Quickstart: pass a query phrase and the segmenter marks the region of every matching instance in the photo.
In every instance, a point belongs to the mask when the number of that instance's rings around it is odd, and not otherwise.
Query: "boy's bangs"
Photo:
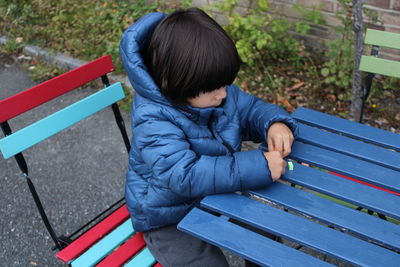
[[[223,32],[219,31],[212,31],[203,28],[201,33],[197,33],[203,38],[194,38],[192,44],[185,44],[188,45],[193,45],[192,54],[189,60],[192,64],[188,64],[189,68],[185,71],[186,73],[184,80],[182,84],[182,88],[185,92],[184,95],[188,98],[193,98],[202,93],[210,92],[222,87],[232,84],[239,70],[240,64],[240,60],[235,46],[231,39]]]
[[[226,47],[226,44],[224,44],[218,40],[214,38],[214,44],[210,44],[213,42],[208,42],[209,46],[205,45],[204,48],[206,56],[203,58],[205,59],[204,66],[196,66],[200,68],[196,70],[198,74],[196,78],[197,78],[198,89],[203,93],[210,92],[221,87],[232,84],[236,76],[239,69],[240,63],[236,50],[233,43],[231,47]]]

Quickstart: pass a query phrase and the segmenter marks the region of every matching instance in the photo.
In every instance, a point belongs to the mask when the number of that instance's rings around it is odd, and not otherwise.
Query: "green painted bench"
[[[371,29],[367,29],[365,37],[364,44],[372,46],[370,55],[363,55],[361,58],[359,70],[367,73],[364,82],[362,101],[363,100],[360,122],[361,122],[364,110],[365,103],[370,93],[373,77],[377,74],[383,75],[391,77],[400,78],[400,63],[399,61],[381,58],[379,58],[379,50],[382,46],[383,48],[400,49],[400,34],[389,32],[382,31]]]
[[[380,30],[367,29],[365,38],[364,43],[368,45],[372,45],[372,54],[368,56],[364,54],[361,59],[360,68],[362,71],[400,78],[400,62],[388,59],[378,58],[378,53],[379,47],[383,47],[395,49],[400,49],[400,34],[390,32],[378,31]]]

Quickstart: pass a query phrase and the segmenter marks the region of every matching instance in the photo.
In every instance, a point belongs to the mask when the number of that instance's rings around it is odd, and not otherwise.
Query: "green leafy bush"
[[[224,27],[225,29],[235,42],[240,56],[244,64],[238,77],[242,81],[251,80],[251,86],[261,87],[265,94],[273,95],[274,100],[284,95],[284,89],[289,86],[294,82],[298,82],[297,78],[294,79],[288,78],[288,72],[296,72],[299,70],[303,71],[305,66],[310,66],[310,73],[316,74],[310,57],[302,41],[294,37],[294,33],[301,35],[306,35],[310,29],[311,18],[315,21],[320,21],[322,17],[317,15],[320,13],[314,9],[306,9],[298,4],[295,9],[305,18],[296,22],[290,22],[287,18],[274,16],[273,18],[269,13],[269,1],[265,0],[249,1],[249,5],[244,8],[239,6],[239,1],[235,0],[224,0],[210,8],[225,15],[227,23]]]
[[[250,66],[263,65],[272,61],[281,61],[284,59],[286,63],[298,65],[304,59],[299,52],[303,50],[301,42],[288,33],[291,30],[303,34],[307,34],[310,27],[306,21],[296,24],[296,27],[285,18],[281,18],[277,17],[273,18],[267,13],[269,10],[269,0],[264,0],[250,1],[248,6],[240,12],[236,11],[238,7],[238,0],[223,0],[221,3],[216,5],[219,10],[224,13],[227,18],[228,23],[225,28],[230,36],[234,39],[239,53],[244,63]]]
[[[144,0],[131,1],[95,0],[83,0],[79,1],[69,0],[61,0],[57,1],[45,0],[0,0],[0,32],[8,36],[17,37],[22,37],[24,41],[39,44],[45,47],[87,60],[91,60],[101,56],[107,53],[111,55],[115,62],[118,70],[122,71],[119,59],[119,41],[123,31],[138,18],[145,14],[156,10],[157,3],[150,3]]]

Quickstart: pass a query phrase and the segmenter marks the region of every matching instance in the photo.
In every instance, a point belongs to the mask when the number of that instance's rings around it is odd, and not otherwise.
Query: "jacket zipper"
[[[235,153],[234,149],[218,135],[214,132],[213,124],[214,118],[214,113],[213,111],[208,122],[208,127],[210,131],[211,132],[213,137],[223,144],[228,151],[232,156],[234,152]]]

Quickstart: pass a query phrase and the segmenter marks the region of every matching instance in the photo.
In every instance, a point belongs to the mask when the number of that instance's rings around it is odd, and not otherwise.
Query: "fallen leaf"
[[[336,102],[337,98],[334,94],[329,94],[325,96],[327,99],[333,102]]]
[[[294,108],[286,98],[285,98],[281,100],[282,103],[286,108],[289,112],[293,112],[294,110]]]
[[[285,89],[287,91],[292,91],[297,89],[304,85],[304,82],[299,82],[294,85]]]
[[[300,96],[300,93],[292,92],[293,93],[288,93],[289,96],[294,97]]]
[[[248,84],[247,81],[243,81],[241,84],[241,87],[243,90],[248,92],[249,90]]]
[[[23,38],[22,37],[18,37],[15,39],[15,43],[18,44],[22,43],[23,42]]]

